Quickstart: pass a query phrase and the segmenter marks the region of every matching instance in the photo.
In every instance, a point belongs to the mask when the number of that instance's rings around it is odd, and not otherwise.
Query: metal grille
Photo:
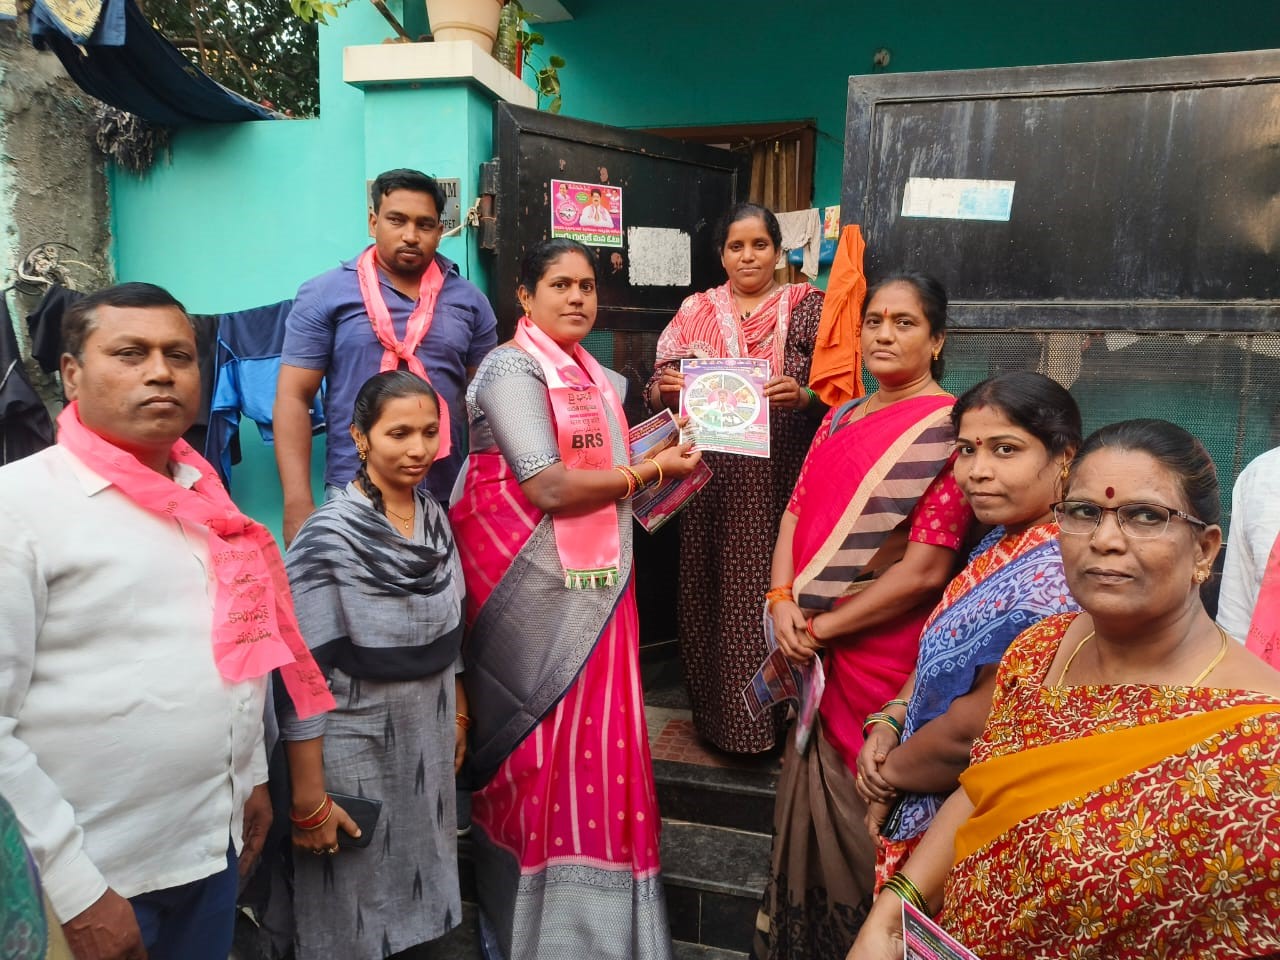
[[[945,387],[957,395],[985,378],[1010,370],[1031,369],[1049,375],[1068,388],[1082,409],[1085,433],[1112,422],[1139,417],[1158,417],[1177,423],[1202,440],[1217,465],[1222,493],[1224,526],[1229,519],[1231,491],[1239,471],[1259,454],[1280,443],[1280,333],[1243,335],[1172,332],[982,331],[952,330],[947,341]]]

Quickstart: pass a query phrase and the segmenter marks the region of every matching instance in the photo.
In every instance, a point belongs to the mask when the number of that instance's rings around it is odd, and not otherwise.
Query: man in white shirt
[[[602,205],[602,192],[598,189],[591,189],[590,194],[590,203],[582,209],[579,219],[579,225],[613,229],[614,223],[610,210]]]
[[[197,414],[200,386],[194,331],[184,308],[164,290],[148,284],[124,284],[88,296],[70,308],[64,322],[63,381],[81,435],[111,454],[91,463],[71,452],[65,419],[57,445],[0,469],[0,791],[14,807],[55,911],[77,960],[226,960],[231,944],[238,876],[256,860],[271,821],[263,740],[264,675],[229,683],[214,657],[216,566],[211,560],[209,530],[132,498],[114,461],[155,486],[154,470],[165,478],[161,488],[179,494],[207,481],[191,463],[176,462],[176,443]]]
[[[1280,446],[1258,456],[1240,474],[1233,489],[1232,512],[1220,592],[1217,622],[1234,637],[1243,641],[1247,636],[1269,557],[1280,535]]]

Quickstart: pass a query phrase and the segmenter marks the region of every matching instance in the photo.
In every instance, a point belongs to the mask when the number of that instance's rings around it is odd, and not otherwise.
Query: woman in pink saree
[[[897,693],[914,666],[922,625],[952,574],[971,514],[949,468],[955,437],[949,418],[954,399],[937,382],[945,333],[946,293],[936,280],[919,274],[894,274],[869,290],[862,321],[861,342],[863,362],[880,386],[873,394],[832,410],[817,433],[778,531],[768,603],[779,645],[793,660],[804,661],[823,653],[827,680],[814,732],[803,754],[788,736],[776,802],[770,879],[757,923],[755,956],[761,960],[840,960],[849,949],[871,904],[876,852],[864,824],[866,811],[853,780],[865,721]]]
[[[589,251],[572,240],[550,240],[531,250],[521,266],[520,301],[526,312],[512,341],[489,353],[467,393],[472,448],[464,491],[451,516],[466,576],[468,637],[464,653],[470,707],[472,806],[483,949],[489,960],[563,960],[568,957],[668,960],[671,946],[659,869],[659,827],[639,677],[637,616],[631,574],[631,496],[639,487],[689,474],[700,458],[686,446],[668,448],[629,468],[621,377],[603,369],[579,344],[596,320],[595,267]]]

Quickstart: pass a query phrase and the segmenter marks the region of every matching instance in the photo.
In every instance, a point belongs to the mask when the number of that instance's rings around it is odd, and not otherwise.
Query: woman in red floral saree
[[[1067,581],[1085,612],[1049,618],[1021,635],[1002,660],[991,717],[973,752],[973,764],[892,887],[880,895],[849,958],[859,960],[901,956],[900,899],[918,899],[952,935],[982,958],[1280,958],[1280,675],[1212,623],[1198,596],[1221,542],[1217,477],[1204,447],[1184,430],[1164,421],[1142,420],[1107,426],[1087,439],[1072,467],[1065,500],[1055,506]]]

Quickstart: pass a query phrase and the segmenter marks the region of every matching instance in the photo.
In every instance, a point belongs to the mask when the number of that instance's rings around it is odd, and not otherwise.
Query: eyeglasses
[[[1104,513],[1115,513],[1118,525],[1127,536],[1137,539],[1151,539],[1161,537],[1166,531],[1171,520],[1175,516],[1187,522],[1203,528],[1209,524],[1182,511],[1153,503],[1130,503],[1115,507],[1105,507],[1086,500],[1066,500],[1053,504],[1052,508],[1061,532],[1074,535],[1090,535],[1097,529]]]

